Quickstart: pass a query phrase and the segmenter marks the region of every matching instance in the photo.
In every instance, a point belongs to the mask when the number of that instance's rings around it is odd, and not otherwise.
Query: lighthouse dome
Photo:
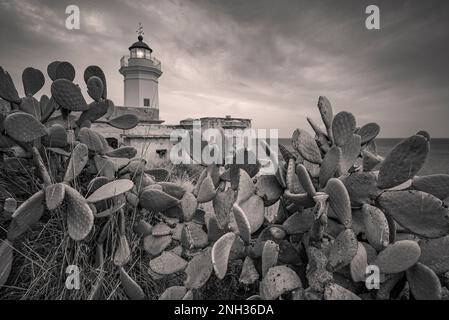
[[[140,34],[138,37],[138,41],[132,44],[129,48],[130,52],[133,49],[140,49],[138,48],[149,50],[150,52],[154,51],[143,41],[143,38]]]

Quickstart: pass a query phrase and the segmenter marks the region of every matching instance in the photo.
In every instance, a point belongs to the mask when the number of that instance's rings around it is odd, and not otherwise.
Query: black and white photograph
[[[390,301],[449,300],[449,2],[445,0],[69,0],[0,0],[0,302],[24,300],[145,300],[171,319],[260,316],[279,320],[286,300],[316,301],[339,300],[386,300]],[[176,300],[163,308],[161,300]]]

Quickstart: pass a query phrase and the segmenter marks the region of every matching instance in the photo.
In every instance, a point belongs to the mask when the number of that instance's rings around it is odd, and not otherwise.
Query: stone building
[[[125,114],[136,114],[139,119],[139,125],[131,130],[122,130],[114,128],[106,124],[107,119],[101,118],[92,127],[103,134],[112,146],[129,145],[136,147],[139,155],[149,161],[166,160],[171,149],[177,142],[170,141],[170,134],[177,129],[192,129],[195,121],[200,121],[202,129],[221,127],[227,129],[242,129],[251,127],[251,120],[227,116],[223,118],[207,117],[196,119],[186,119],[175,125],[167,125],[159,116],[159,79],[162,74],[162,63],[153,56],[153,50],[143,40],[143,33],[140,26],[138,40],[129,47],[129,54],[121,58],[119,72],[124,76],[124,106],[116,106],[109,118]]]

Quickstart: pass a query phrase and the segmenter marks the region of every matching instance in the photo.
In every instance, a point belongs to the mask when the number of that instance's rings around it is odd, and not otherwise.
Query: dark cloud
[[[164,73],[160,81],[160,115],[170,123],[175,123],[183,118],[199,116],[222,116],[226,114],[253,119],[254,126],[262,128],[280,128],[280,136],[289,136],[294,128],[307,126],[305,116],[310,115],[317,119],[316,103],[319,95],[327,95],[337,110],[347,110],[355,113],[361,124],[377,120],[381,124],[383,136],[405,136],[426,128],[433,136],[448,137],[449,95],[448,85],[449,63],[447,59],[449,51],[449,3],[445,1],[374,1],[354,0],[336,1],[266,0],[118,1],[79,1],[20,0],[0,2],[0,37],[2,45],[0,52],[1,65],[12,74],[19,90],[21,71],[29,65],[44,70],[51,60],[69,60],[79,69],[76,81],[82,83],[82,69],[91,64],[99,64],[107,74],[111,97],[117,105],[123,102],[123,81],[118,71],[120,57],[127,53],[127,47],[135,40],[137,23],[141,20],[145,29],[145,38],[161,61]],[[381,8],[381,31],[369,31],[364,27],[366,6],[375,3]],[[65,29],[65,7],[70,4],[77,4],[81,10],[81,30],[69,31]],[[48,84],[43,91],[48,92]]]

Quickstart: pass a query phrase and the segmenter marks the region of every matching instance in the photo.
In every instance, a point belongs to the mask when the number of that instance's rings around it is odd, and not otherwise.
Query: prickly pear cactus
[[[52,249],[65,248],[64,267],[81,262],[86,270],[86,290],[80,290],[74,298],[95,299],[114,297],[126,299],[158,298],[162,300],[206,298],[215,284],[237,282],[244,287],[248,299],[292,299],[315,300],[396,298],[399,294],[417,299],[440,299],[449,268],[448,233],[448,209],[443,201],[449,196],[449,179],[447,175],[418,176],[429,152],[431,138],[423,131],[401,142],[384,158],[377,153],[375,140],[381,129],[377,123],[358,124],[353,114],[343,111],[335,113],[328,98],[320,96],[317,105],[323,128],[312,117],[308,118],[312,134],[300,127],[292,134],[292,148],[281,145],[278,151],[269,150],[270,160],[278,166],[273,174],[262,173],[260,161],[249,162],[255,155],[244,147],[235,153],[244,159],[245,164],[205,166],[195,177],[196,184],[188,185],[172,179],[172,169],[154,168],[129,145],[113,149],[92,124],[104,116],[110,126],[126,131],[138,125],[137,117],[125,114],[115,118],[107,116],[113,108],[113,102],[107,99],[106,76],[99,66],[89,66],[83,73],[88,95],[94,100],[88,104],[80,87],[74,82],[76,70],[71,63],[56,61],[48,65],[47,72],[51,82],[51,97],[33,98],[45,83],[44,73],[29,67],[22,74],[24,97],[20,97],[9,74],[0,69],[0,96],[2,104],[0,119],[1,166],[9,166],[20,154],[26,160],[33,175],[29,182],[35,187],[25,200],[9,194],[3,205],[7,233],[0,243],[0,287],[18,278],[13,273],[24,249],[23,240],[40,230],[50,238],[55,234],[61,234],[60,242]],[[380,289],[376,291],[365,285],[368,268],[379,270]],[[164,289],[157,293],[155,287]]]

